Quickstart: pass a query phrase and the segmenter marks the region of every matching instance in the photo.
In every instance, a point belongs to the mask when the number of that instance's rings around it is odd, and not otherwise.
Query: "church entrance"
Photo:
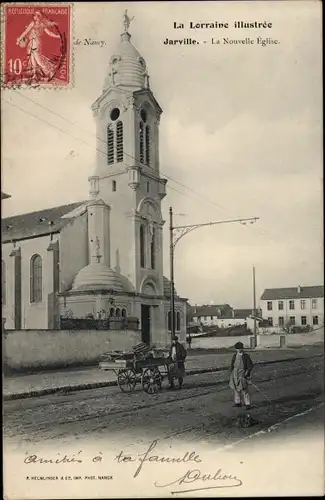
[[[150,312],[150,307],[151,306],[142,304],[141,307],[141,324],[142,338],[142,342],[144,342],[149,345],[150,343],[150,339],[151,335],[150,326],[151,321]]]

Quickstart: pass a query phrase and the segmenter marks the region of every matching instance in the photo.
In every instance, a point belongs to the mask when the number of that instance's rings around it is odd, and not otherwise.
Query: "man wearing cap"
[[[238,342],[234,346],[237,352],[233,356],[230,367],[231,373],[229,386],[234,392],[234,406],[238,407],[242,406],[241,396],[243,396],[244,404],[247,409],[251,406],[250,396],[248,390],[248,379],[253,368],[253,363],[249,355],[244,351],[244,347],[242,343]]]
[[[179,387],[181,389],[183,385],[183,379],[185,375],[185,360],[187,355],[186,350],[182,344],[178,342],[178,337],[173,335],[169,356],[173,362],[169,365],[168,376],[170,385],[170,389],[175,389],[174,383],[174,379],[178,377]]]

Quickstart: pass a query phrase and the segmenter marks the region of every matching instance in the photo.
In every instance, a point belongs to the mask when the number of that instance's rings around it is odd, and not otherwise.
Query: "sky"
[[[122,16],[126,7],[135,18],[130,27],[131,41],[146,61],[149,71],[151,88],[163,111],[160,127],[160,175],[168,177],[167,194],[162,205],[163,218],[167,221],[169,205],[173,207],[176,225],[192,224],[246,217],[260,217],[255,224],[244,225],[237,223],[200,227],[177,243],[175,254],[175,283],[178,293],[193,304],[228,303],[237,308],[252,307],[252,267],[256,267],[256,287],[258,300],[265,288],[323,284],[322,146],[321,3],[308,0],[276,2],[199,2],[91,3],[76,3],[74,11],[74,38],[104,40],[104,46],[74,46],[74,87],[68,90],[6,89],[2,91],[2,189],[13,197],[3,203],[3,217],[86,199],[88,195],[88,178],[95,170],[95,124],[90,107],[101,93],[110,58],[123,30]],[[278,40],[279,44],[211,44],[212,37],[242,40],[249,37],[255,41],[258,36]],[[234,29],[234,20],[248,22],[265,21],[273,23],[271,29]],[[190,22],[229,22],[230,29],[188,29]],[[162,43],[166,39],[194,38],[207,44],[175,46]],[[164,275],[169,276],[169,236],[166,222],[164,237]],[[184,22],[185,29],[174,30],[173,22]]]

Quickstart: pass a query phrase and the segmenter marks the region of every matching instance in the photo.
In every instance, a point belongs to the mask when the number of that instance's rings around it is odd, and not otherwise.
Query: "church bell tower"
[[[163,295],[163,223],[161,212],[161,201],[166,194],[166,180],[160,177],[159,166],[159,124],[162,111],[151,90],[146,62],[131,43],[131,36],[128,31],[131,21],[126,11],[124,15],[124,31],[120,36],[120,42],[109,61],[102,93],[92,106],[93,114],[95,118],[97,142],[96,163],[94,175],[89,178],[91,195],[101,199],[111,207],[109,234],[111,268],[128,278],[137,293],[155,296]]]

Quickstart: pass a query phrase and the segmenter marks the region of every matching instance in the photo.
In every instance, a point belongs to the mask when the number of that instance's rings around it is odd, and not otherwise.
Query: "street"
[[[168,391],[166,380],[161,393],[154,395],[145,394],[139,384],[132,394],[122,393],[116,386],[4,402],[4,420],[5,486],[8,498],[22,498],[28,485],[28,498],[94,498],[94,486],[98,497],[144,497],[179,494],[193,496],[231,495],[236,485],[234,496],[323,494],[323,442],[324,438],[323,373],[323,357],[313,352],[308,358],[255,366],[252,381],[261,392],[251,385],[252,409],[248,412],[258,422],[250,428],[239,428],[236,424],[242,409],[233,407],[232,394],[228,386],[229,374],[225,371],[187,376],[183,390]],[[193,462],[189,457],[196,457],[199,464]]]
[[[139,384],[132,394],[123,393],[116,387],[80,391],[65,395],[59,394],[23,400],[5,402],[4,436],[7,443],[22,442],[43,443],[54,439],[64,443],[88,438],[92,440],[109,438],[110,444],[119,443],[121,435],[133,443],[147,442],[151,439],[167,439],[171,437],[181,437],[201,441],[217,441],[220,445],[228,444],[256,431],[273,425],[291,416],[317,406],[323,401],[323,360],[320,356],[306,359],[255,367],[252,382],[258,385],[265,397],[252,385],[251,390],[253,407],[249,413],[259,422],[252,428],[238,429],[235,424],[237,416],[243,410],[232,407],[232,394],[228,386],[228,372],[223,372],[193,375],[186,378],[186,383],[182,391],[168,391],[166,381],[162,393],[150,396],[143,392]]]

